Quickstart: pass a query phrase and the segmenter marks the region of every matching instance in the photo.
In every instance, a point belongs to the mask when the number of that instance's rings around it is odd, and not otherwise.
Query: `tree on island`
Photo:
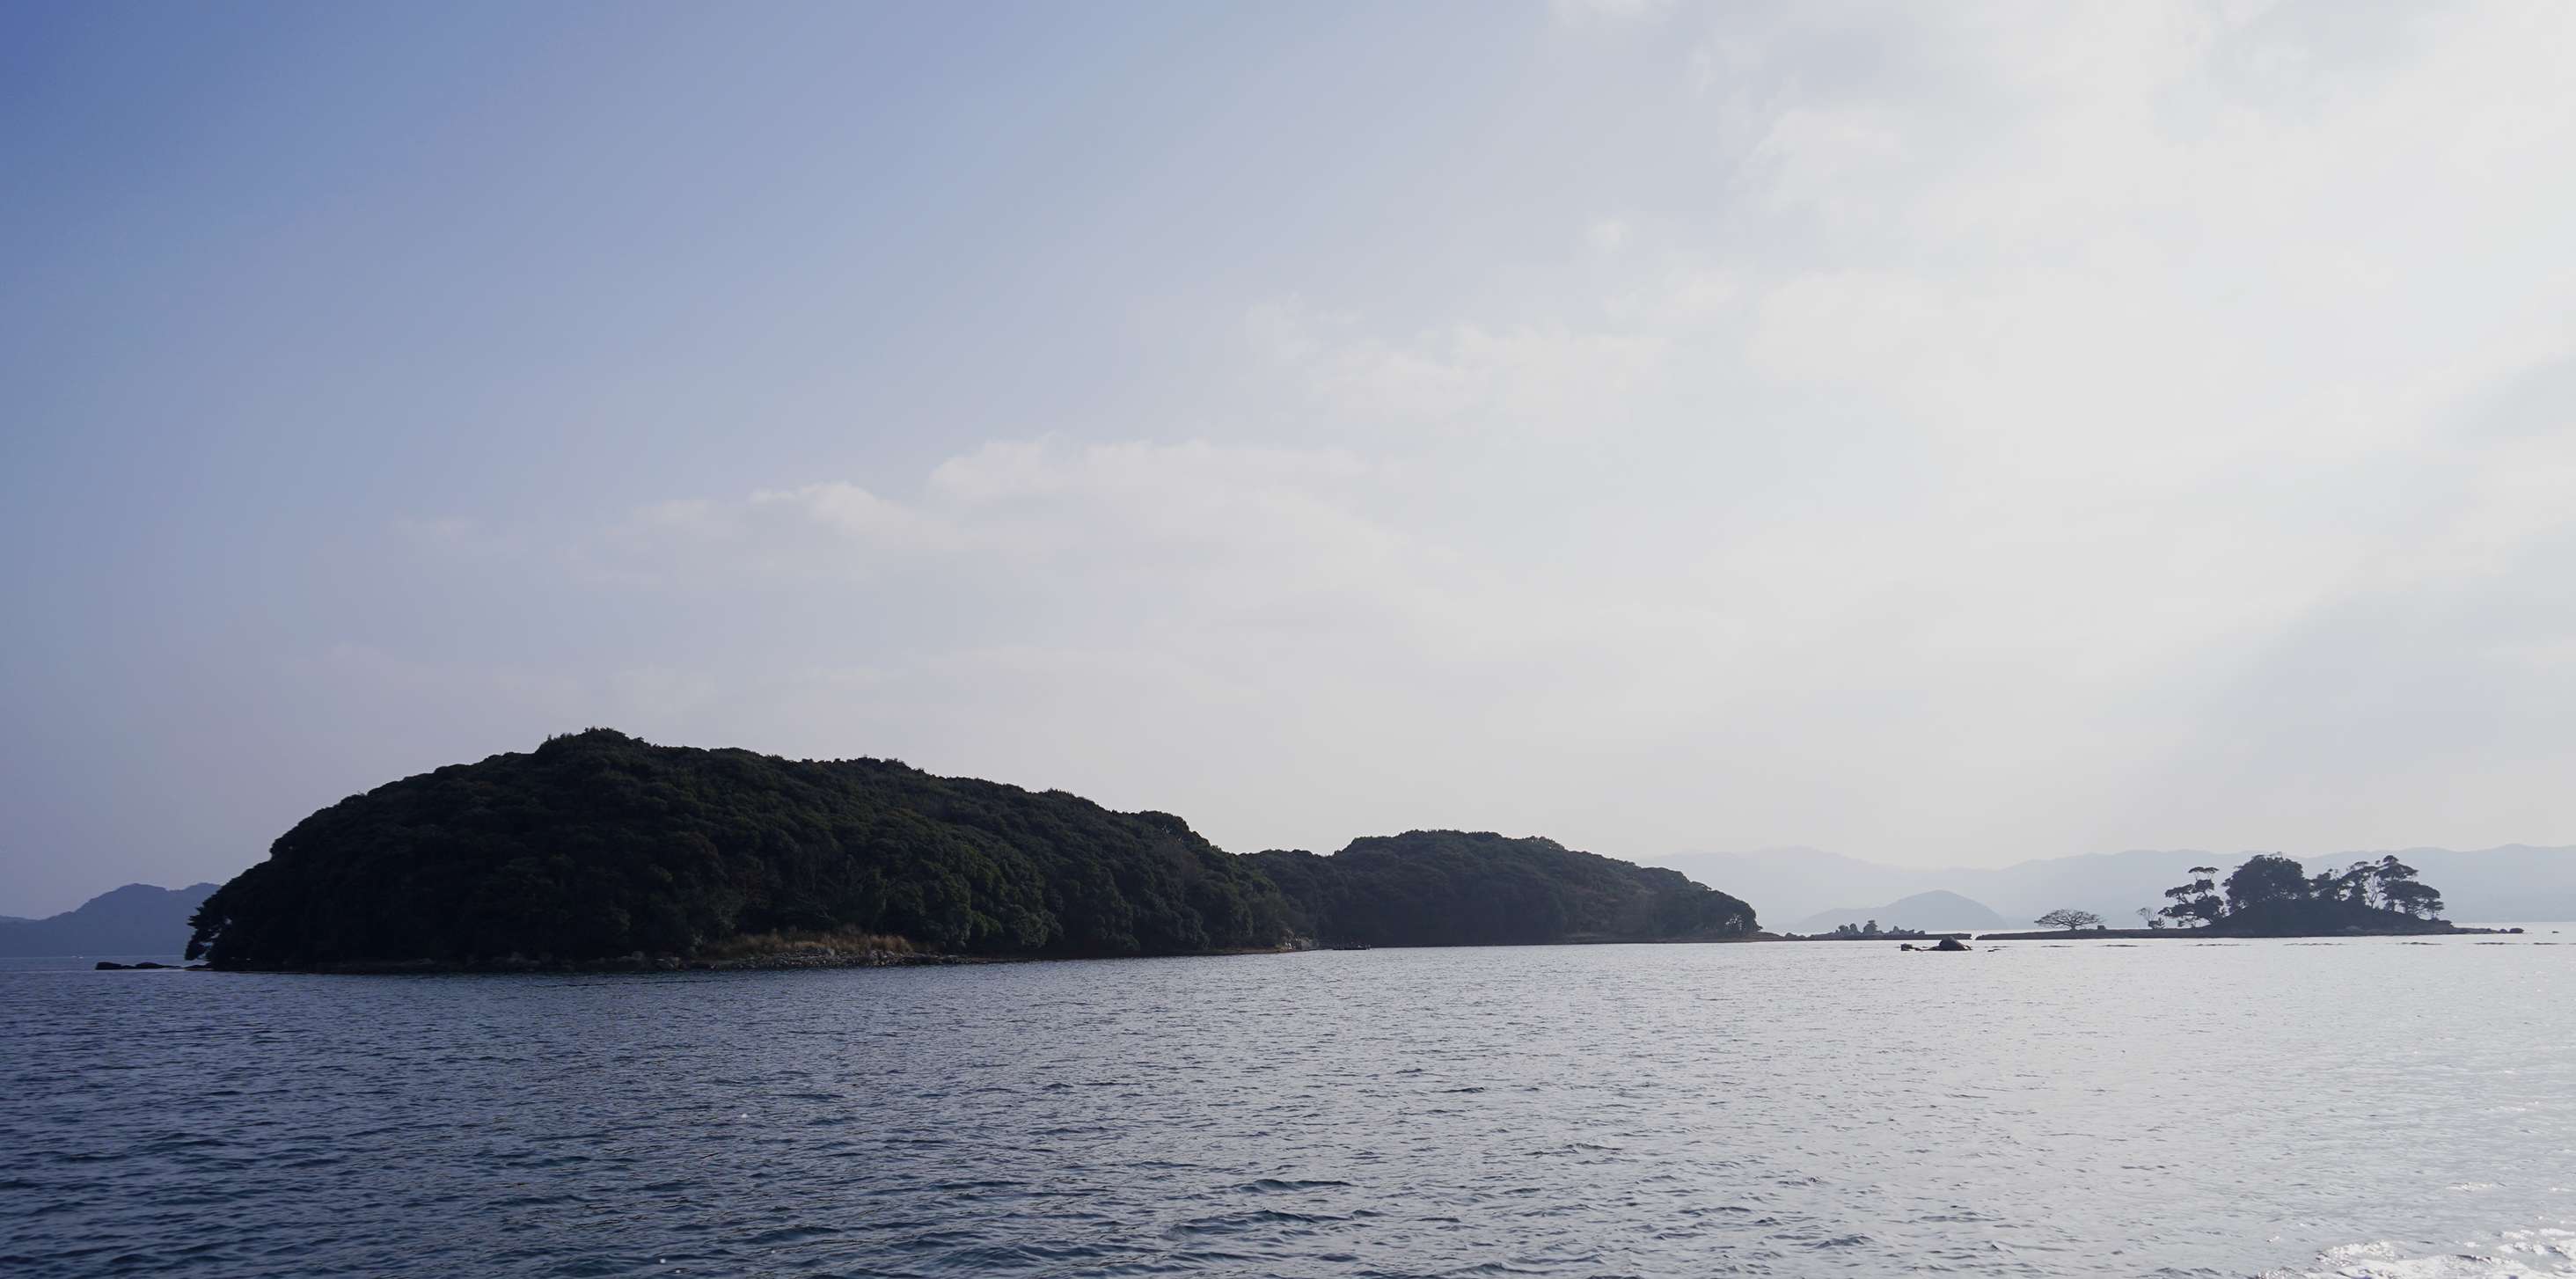
[[[2217,874],[2214,867],[2190,867],[2193,880],[2163,893],[2171,902],[2157,913],[2175,920],[2237,933],[2282,934],[2325,932],[2422,931],[2425,924],[2437,924],[2444,905],[2440,892],[2416,880],[2417,872],[2394,855],[2355,862],[2342,871],[2309,875],[2298,861],[2274,852],[2252,856],[2218,883],[2208,877]]]
[[[2218,868],[2211,866],[2196,866],[2188,869],[2192,879],[2162,893],[2171,903],[2157,912],[2182,926],[2207,925],[2215,922],[2223,912],[2223,902],[2216,894]]]
[[[2277,903],[2315,898],[2315,889],[2299,862],[2279,854],[2260,854],[2250,858],[2230,873],[2224,882],[2229,914]]]
[[[2392,854],[2385,856],[2373,871],[2373,879],[2382,908],[2408,915],[2434,919],[2446,906],[2438,891],[2415,880],[2417,871]]]
[[[2101,927],[2103,922],[2099,916],[2091,912],[2072,909],[2059,909],[2044,915],[2035,921],[2039,925],[2051,928],[2061,928],[2068,931]]]

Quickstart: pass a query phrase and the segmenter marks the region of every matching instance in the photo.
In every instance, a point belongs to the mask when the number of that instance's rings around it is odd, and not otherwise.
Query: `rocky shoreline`
[[[1013,961],[976,957],[889,951],[837,951],[823,950],[717,958],[687,958],[671,955],[572,960],[517,956],[461,963],[434,959],[351,961],[312,965],[224,966],[213,971],[348,975],[535,974],[612,974],[705,971],[757,971],[957,965]]]
[[[1968,941],[1978,936],[1971,932],[1935,932],[1929,933],[1908,931],[1852,934],[1765,934],[1753,940],[1808,942],[1938,942],[1946,940]]]
[[[429,959],[358,961],[305,965],[212,967],[214,971],[342,975],[547,974],[622,974],[676,972],[776,971],[1011,964],[1098,957],[1053,955],[1011,956],[941,954],[880,949],[806,948],[739,956],[715,957],[647,956],[639,954],[603,959],[564,960],[518,956],[464,963]],[[1311,942],[1258,949],[1229,948],[1176,957],[1212,957],[1290,953],[1314,948]],[[101,963],[100,968],[177,967],[170,965],[120,965]],[[209,965],[195,964],[189,970],[209,970]]]

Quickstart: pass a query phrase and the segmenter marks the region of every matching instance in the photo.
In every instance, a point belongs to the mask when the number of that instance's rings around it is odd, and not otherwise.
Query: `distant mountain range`
[[[175,890],[134,883],[95,897],[74,910],[42,919],[0,918],[0,956],[111,955],[179,956],[190,936],[189,918],[217,885],[202,883]]]
[[[1659,863],[1752,903],[1767,928],[1794,928],[1820,913],[1849,914],[1835,903],[1944,890],[1985,904],[2016,926],[2057,908],[2095,911],[2113,926],[2135,926],[2137,907],[2163,905],[2162,890],[2181,882],[2194,864],[2233,868],[2253,852],[2217,853],[2195,850],[2137,850],[2028,861],[2001,868],[1916,869],[1885,865],[1809,848],[1784,848],[1736,853],[1695,853],[1662,858]],[[2394,851],[2447,899],[2446,918],[2463,923],[2576,920],[2576,848],[2515,845],[2472,851],[2420,848],[2345,852],[2302,859],[2311,873]]]
[[[1883,928],[1904,928],[1925,931],[1957,931],[2004,928],[2011,922],[1979,902],[1942,889],[1918,893],[1880,906],[1863,908],[1838,908],[1816,913],[1789,926],[1791,931],[1807,933],[1828,931],[1844,923],[1859,924],[1875,921]]]

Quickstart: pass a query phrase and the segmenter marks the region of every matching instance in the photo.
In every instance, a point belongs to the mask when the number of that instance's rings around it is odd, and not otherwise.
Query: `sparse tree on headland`
[[[2384,857],[2375,869],[2374,876],[2383,908],[2414,916],[2434,918],[2445,906],[2438,891],[2416,880],[2417,871],[2391,854]]]
[[[2194,866],[2187,871],[2193,878],[2184,884],[2165,890],[2164,895],[2170,902],[2159,913],[2183,926],[2205,926],[2216,921],[2223,914],[2222,901],[2216,894],[2218,869],[2213,866]]]
[[[2071,909],[2059,909],[2051,912],[2034,921],[2043,927],[2063,929],[2069,931],[2090,928],[2099,928],[2103,922],[2099,916],[2091,912]]]

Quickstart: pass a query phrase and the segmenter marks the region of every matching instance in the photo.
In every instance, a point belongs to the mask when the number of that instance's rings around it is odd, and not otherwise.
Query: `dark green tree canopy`
[[[688,956],[742,935],[801,930],[894,935],[931,952],[1004,956],[1150,956],[1278,946],[1297,936],[1388,945],[1737,937],[1753,931],[1752,908],[1679,875],[1565,849],[1551,841],[1431,831],[1355,842],[1338,856],[1225,854],[1168,813],[1116,813],[1069,794],[926,774],[891,760],[793,761],[741,751],[655,746],[602,728],[391,783],[314,813],[274,842],[269,857],[213,893],[194,917],[191,951],[222,967],[307,967],[413,961],[465,965],[508,959],[576,961],[638,954]]]
[[[2159,913],[2180,920],[2201,922],[2217,932],[2259,935],[2440,930],[2445,927],[2438,918],[2444,904],[2439,892],[2415,880],[2416,871],[2391,854],[2376,861],[2357,861],[2343,871],[2308,875],[2299,861],[2277,854],[2255,854],[2224,879],[2224,900],[2215,894],[2211,867],[2191,867],[2194,879],[2163,894],[2173,902]]]
[[[1329,857],[1302,851],[1267,851],[1247,858],[1277,885],[1287,900],[1291,925],[1327,944],[1404,945],[1474,945],[1603,940],[1640,941],[1747,937],[1757,928],[1753,907],[1668,869],[1643,867],[1567,848],[1551,840],[1453,831],[1415,831],[1396,836],[1360,839]]]
[[[275,842],[269,857],[217,891],[197,914],[192,949],[221,966],[297,966],[412,959],[462,963],[517,955],[577,959],[643,953],[687,955],[720,938],[779,929],[842,929],[898,935],[933,951],[1004,955],[1166,954],[1274,945],[1286,935],[1280,900],[1268,881],[1167,813],[1115,813],[1069,794],[929,775],[891,760],[793,761],[741,751],[656,746],[597,728],[539,746],[394,782],[314,813]]]
[[[2311,895],[2311,885],[2300,862],[2277,854],[2260,854],[2249,859],[2228,875],[2224,883],[2230,913],[2259,908],[2271,903],[2298,900]]]

